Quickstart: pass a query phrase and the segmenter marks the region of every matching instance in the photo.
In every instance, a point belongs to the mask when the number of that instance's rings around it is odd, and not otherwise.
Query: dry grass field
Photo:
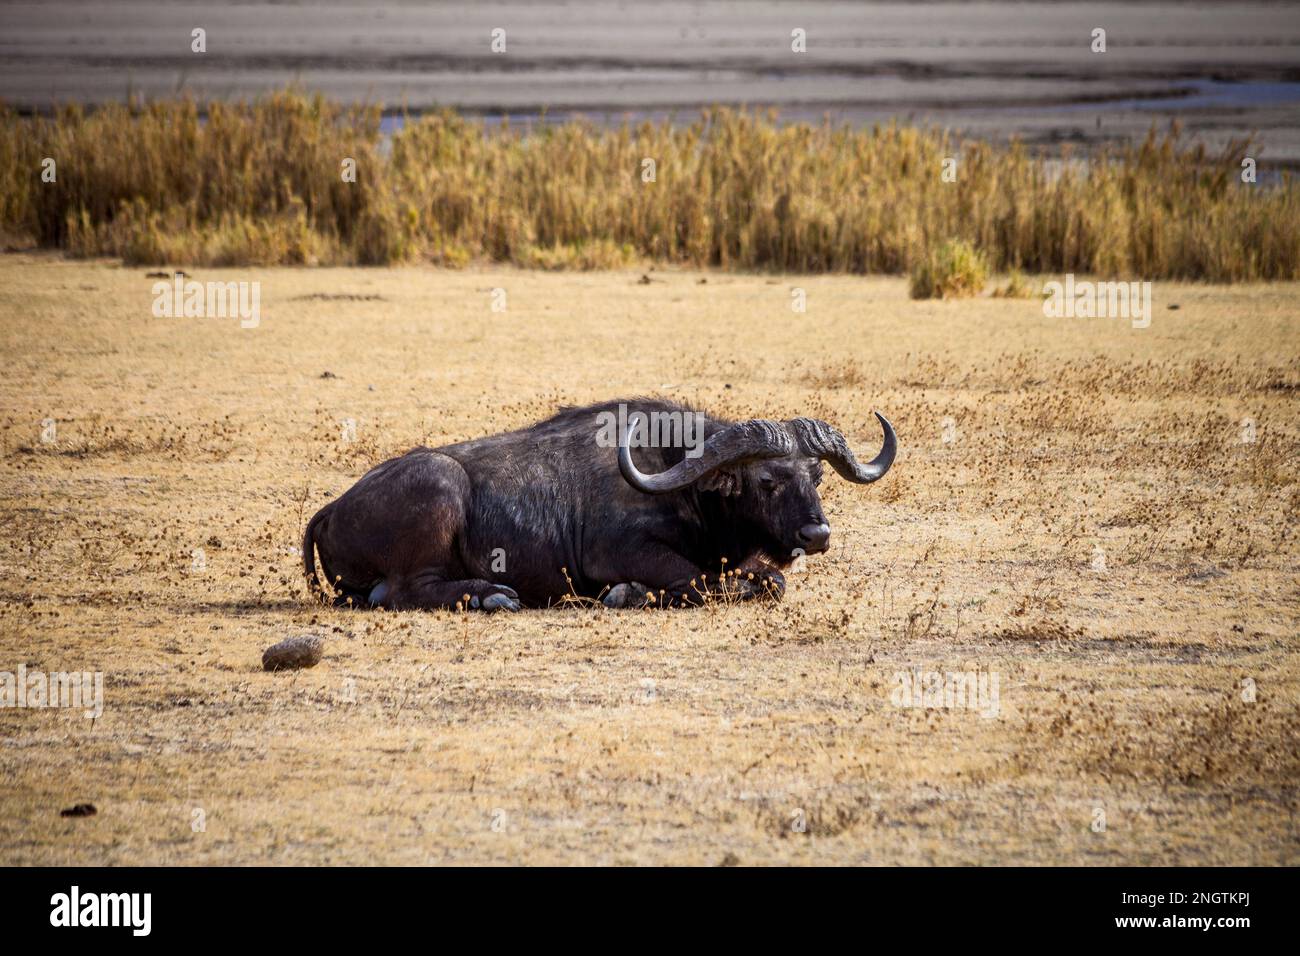
[[[906,279],[652,271],[563,274],[482,268],[196,270],[196,279],[261,280],[261,325],[243,330],[235,319],[154,318],[146,269],[14,254],[0,261],[0,669],[103,671],[104,713],[94,722],[66,709],[0,709],[0,864],[452,863],[1300,864],[1300,551],[1295,538],[1300,499],[1300,285],[1155,284],[1151,327],[1104,319],[1047,319],[1036,299],[908,300]],[[574,609],[489,616],[332,610],[311,603],[300,575],[299,537],[310,513],[387,455],[530,423],[564,402],[660,393],[733,416],[822,416],[874,454],[876,407],[896,423],[902,451],[890,475],[867,488],[826,480],[832,548],[792,574],[784,603],[657,612]],[[896,705],[899,672],[972,671],[998,679],[998,713]],[[259,667],[263,648],[299,633],[325,637],[325,659],[313,670],[270,674]],[[86,801],[98,814],[64,819],[59,810]],[[507,312],[490,311],[492,289],[506,289]],[[792,287],[806,290],[807,313],[792,312]]]

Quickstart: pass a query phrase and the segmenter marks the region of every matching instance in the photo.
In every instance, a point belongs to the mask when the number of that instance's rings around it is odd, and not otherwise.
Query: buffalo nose
[[[799,540],[806,553],[815,553],[827,550],[830,534],[830,526],[824,522],[817,524],[809,524],[802,527],[798,533]]]

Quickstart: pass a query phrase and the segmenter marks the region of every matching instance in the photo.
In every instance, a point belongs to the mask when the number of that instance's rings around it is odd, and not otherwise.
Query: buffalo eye
[[[759,484],[762,491],[767,492],[771,492],[776,488],[777,482],[775,478],[769,475],[762,475],[759,479]]]

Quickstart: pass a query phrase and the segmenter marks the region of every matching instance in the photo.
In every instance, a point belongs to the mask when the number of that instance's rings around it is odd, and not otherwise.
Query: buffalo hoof
[[[498,585],[499,590],[483,598],[481,602],[481,609],[487,612],[491,612],[499,610],[518,611],[522,608],[517,593],[512,589]],[[479,602],[476,597],[474,602]]]
[[[602,603],[608,608],[615,609],[644,606],[649,592],[645,586],[637,582],[619,583],[611,588],[602,599]]]
[[[737,583],[742,598],[749,599],[765,599],[779,601],[783,598],[786,587],[784,576],[779,572],[774,570],[760,574],[755,574],[753,578],[742,578]]]

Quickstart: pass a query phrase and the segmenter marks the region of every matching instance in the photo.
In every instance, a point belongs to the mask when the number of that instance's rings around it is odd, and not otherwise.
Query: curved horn
[[[644,413],[636,413],[628,417],[627,429],[621,437],[618,454],[620,471],[629,484],[643,492],[657,494],[681,489],[709,472],[744,459],[784,457],[792,452],[794,446],[790,435],[779,423],[757,419],[725,426],[706,441],[700,455],[694,458],[686,457],[664,472],[648,475],[638,470],[632,459],[629,444],[634,422],[639,418],[644,419]]]
[[[897,438],[892,425],[881,413],[875,412],[884,432],[884,443],[878,455],[865,465],[859,463],[841,432],[823,421],[806,418],[796,418],[787,423],[803,454],[828,461],[843,478],[852,482],[862,484],[876,481],[886,473],[894,461],[897,449]]]

